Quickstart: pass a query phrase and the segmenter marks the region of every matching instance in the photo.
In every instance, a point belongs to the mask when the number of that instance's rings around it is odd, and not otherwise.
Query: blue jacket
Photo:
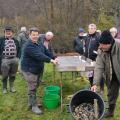
[[[45,47],[42,43],[34,43],[30,40],[28,40],[28,41],[25,45],[22,53],[21,68],[22,70],[26,72],[30,72],[34,74],[38,74],[42,71],[44,66],[44,62],[50,62],[50,61],[53,57],[51,53],[50,55],[50,53]]]

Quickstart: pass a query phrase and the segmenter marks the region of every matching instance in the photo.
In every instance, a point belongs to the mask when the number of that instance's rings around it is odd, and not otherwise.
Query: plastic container
[[[50,94],[56,94],[60,95],[60,87],[59,86],[55,86],[51,85],[52,86],[47,86],[45,89],[45,95]]]
[[[60,102],[60,96],[57,94],[48,94],[44,96],[43,99],[43,105],[46,107],[44,108],[50,109],[54,109],[58,107]]]
[[[73,118],[75,119],[74,116],[73,112],[75,108],[76,107],[81,104],[84,103],[89,103],[93,104],[94,103],[94,99],[97,99],[98,102],[99,112],[98,120],[101,120],[103,117],[105,110],[105,105],[103,99],[96,93],[90,90],[81,90],[79,91],[73,95],[72,100],[71,98],[69,109],[70,107],[70,113],[71,113]]]

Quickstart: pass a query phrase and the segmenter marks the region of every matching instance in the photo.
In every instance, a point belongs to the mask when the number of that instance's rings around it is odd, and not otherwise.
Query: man
[[[96,52],[97,53],[96,51],[98,50],[99,42],[100,35],[97,31],[96,33],[97,28],[95,24],[91,23],[93,24],[89,24],[88,29],[88,34],[85,41],[85,54],[84,52],[85,57],[91,59],[93,61],[95,61],[97,56]],[[90,83],[91,87],[93,83],[93,71],[90,71],[88,74],[89,79]],[[101,91],[103,91],[103,85],[101,85],[102,87],[101,86]]]
[[[40,78],[39,74],[43,68],[44,66],[44,62],[52,62],[53,64],[57,64],[57,62],[59,61],[51,59],[53,58],[53,57],[43,44],[40,42],[38,42],[39,34],[39,32],[37,28],[31,28],[29,34],[29,39],[25,46],[24,47],[23,54],[22,52],[21,68],[23,72],[23,74],[28,84],[28,104],[29,106],[35,114],[41,114],[42,112],[43,111],[39,109],[37,103],[36,99],[36,95],[37,89],[39,85],[39,76]]]
[[[22,52],[23,46],[27,41],[28,39],[27,31],[26,27],[21,27],[20,33],[18,35],[17,39],[19,42],[20,48],[21,48],[20,52]]]
[[[6,26],[4,32],[4,37],[1,37],[0,40],[0,54],[1,66],[2,78],[3,88],[3,92],[4,94],[7,93],[7,82],[9,78],[10,92],[12,92],[14,93],[16,91],[14,87],[14,83],[16,74],[18,67],[18,63],[19,49],[20,49],[18,41],[13,37],[13,28],[10,26]]]
[[[22,73],[21,69],[20,65],[21,67],[20,63],[21,65],[21,58],[22,60],[21,55],[22,51],[26,42],[27,42],[28,38],[27,30],[26,27],[21,27],[20,33],[18,35],[17,40],[19,41],[20,49],[19,59],[20,57],[18,69],[19,73]]]
[[[51,31],[49,31],[44,34],[40,34],[39,41],[43,43],[47,50],[48,48],[49,51],[50,52],[53,54],[53,50],[52,43],[51,43],[53,39],[54,35]]]
[[[40,34],[39,38],[39,42],[41,42],[46,48],[50,53],[51,55],[52,53],[53,59],[57,58],[58,57],[54,55],[52,44],[51,42],[52,42],[54,36],[53,32],[49,31],[44,34]],[[44,66],[42,70],[41,69],[40,78],[40,82],[43,83],[44,83],[43,76],[44,70]]]
[[[113,38],[116,38],[117,36],[117,32],[118,34],[117,29],[118,28],[113,27],[111,29],[110,27],[110,32]]]
[[[120,79],[120,41],[114,39],[111,35],[109,30],[105,30],[101,35],[100,39],[100,43],[98,52],[98,56],[97,56],[95,68],[94,73],[94,78],[93,87],[92,85],[91,90],[96,91],[97,89],[97,85],[99,85],[100,80],[104,73],[106,83],[108,90],[108,100],[109,108],[107,112],[105,113],[105,117],[113,117],[114,115],[114,110],[116,105],[116,101],[118,97],[119,93]]]
[[[73,42],[74,42],[73,45],[75,52],[80,53],[78,54],[82,55],[84,54],[84,50],[85,38],[84,34],[85,32],[83,28],[80,28],[79,31],[79,35],[75,38]]]

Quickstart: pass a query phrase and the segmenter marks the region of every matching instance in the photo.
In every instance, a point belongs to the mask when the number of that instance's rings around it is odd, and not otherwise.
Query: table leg
[[[61,78],[60,81],[61,93],[61,112],[63,109],[63,93],[62,86],[63,88],[62,82],[62,78],[63,80],[62,76],[63,78],[62,73],[61,71],[60,73]]]
[[[53,81],[55,84],[55,65],[53,65]]]
[[[74,79],[74,72],[72,70],[72,82]]]

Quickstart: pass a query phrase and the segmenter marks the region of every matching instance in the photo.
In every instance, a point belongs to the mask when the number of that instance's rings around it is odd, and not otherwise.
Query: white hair
[[[52,36],[53,38],[54,34],[50,31],[49,31],[44,35],[48,36]]]
[[[117,34],[117,28],[113,27],[110,29],[110,32],[116,32]]]
[[[21,27],[21,32],[26,32],[27,31],[26,27]]]

